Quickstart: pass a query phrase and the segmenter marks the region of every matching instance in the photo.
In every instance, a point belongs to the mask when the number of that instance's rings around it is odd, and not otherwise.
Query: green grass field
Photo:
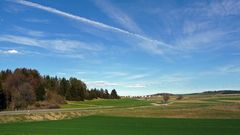
[[[81,134],[86,135],[236,135],[240,134],[240,95],[224,95],[220,94],[214,95],[208,94],[210,95],[187,95],[181,100],[177,100],[173,95],[167,105],[162,103],[162,98],[160,97],[143,98],[139,99],[123,98],[119,100],[108,99],[110,100],[99,99],[87,101],[68,101],[68,103],[60,107],[64,108],[80,108],[80,110],[61,112],[35,113],[16,115],[0,115],[0,135],[77,135]],[[48,121],[50,120],[56,120],[54,121]],[[89,108],[96,107],[93,109]]]
[[[96,107],[108,106],[115,107],[128,107],[145,106],[149,106],[151,105],[151,101],[144,100],[140,100],[127,98],[122,98],[124,99],[106,99],[108,100],[100,99],[93,100],[79,101],[68,101],[68,104],[65,104],[60,107],[65,108],[79,108]]]
[[[103,107],[107,106],[109,107],[113,107],[113,109],[103,110],[99,109],[95,114],[100,115],[109,116],[117,116],[140,117],[146,117],[169,118],[188,118],[221,119],[240,119],[240,94],[196,94],[194,95],[185,95],[182,100],[176,100],[176,96],[171,96],[170,100],[167,105],[163,105],[161,97],[155,97],[136,99],[125,98],[118,100],[106,100],[100,99],[87,101],[81,102],[83,101],[68,101],[68,104],[63,105],[62,108],[78,108],[99,107]]]
[[[240,120],[220,120],[214,119],[210,120],[206,119],[173,119],[151,118],[141,118],[119,117],[90,116],[86,117],[82,117],[74,119],[66,120],[52,121],[30,122],[16,123],[0,124],[0,135],[82,135],[144,135],[236,135],[240,134]]]

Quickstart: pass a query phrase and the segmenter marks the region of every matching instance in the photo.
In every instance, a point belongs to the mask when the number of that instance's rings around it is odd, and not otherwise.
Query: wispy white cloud
[[[99,22],[95,21],[79,16],[75,15],[65,12],[58,10],[57,9],[45,6],[35,3],[23,0],[17,0],[16,2],[23,5],[32,7],[36,8],[52,13],[68,18],[73,19],[82,23],[85,23],[102,29],[109,30],[120,33],[125,34],[129,36],[135,37],[143,42],[147,42],[148,44],[147,43],[144,47],[142,43],[142,46],[143,48],[156,54],[164,54],[162,50],[161,52],[162,48],[174,49],[170,45],[161,41],[153,39],[150,38],[142,35],[130,32],[119,28],[115,27]]]
[[[88,87],[105,87],[114,86],[118,86],[121,84],[117,83],[113,83],[105,81],[96,81],[92,82],[87,82]]]
[[[131,88],[145,88],[147,86],[144,84],[135,84],[133,85],[129,85],[126,87]]]
[[[56,74],[60,76],[65,76],[67,74],[63,72],[57,72]]]
[[[26,8],[16,4],[4,4],[3,2],[4,6],[2,6],[3,11],[13,14],[22,12],[26,10]],[[3,0],[6,2],[12,2],[15,0]]]
[[[236,21],[229,21],[235,18],[236,20],[240,13],[240,0],[216,0],[212,1],[196,1],[189,3],[183,6],[178,6],[166,7],[163,3],[163,6],[157,5],[152,5],[144,10],[144,12],[150,12],[151,15],[156,16],[156,20],[160,20],[165,26],[159,26],[160,28],[155,30],[155,31],[159,30],[159,34],[160,33],[165,30],[165,35],[172,38],[170,42],[176,49],[173,53],[169,52],[174,56],[178,55],[183,56],[197,52],[208,51],[216,50],[230,45],[229,41],[232,42],[236,39],[237,34],[230,33],[238,28],[238,26]],[[169,51],[169,49],[165,50],[163,47],[162,51],[167,52]],[[168,28],[171,31],[168,35],[167,32]],[[227,25],[222,25],[226,23],[227,21]]]
[[[143,33],[141,29],[139,27],[136,22],[134,22],[132,18],[131,18],[124,12],[115,6],[109,1],[105,0],[98,0],[94,1],[99,8],[111,18],[116,22],[120,24],[120,25],[129,30],[137,33]]]
[[[126,72],[114,71],[112,72],[105,72],[103,76],[106,78],[113,78],[122,77],[120,78],[125,77],[130,74]]]
[[[240,65],[228,65],[226,66],[220,67],[219,70],[220,72],[227,73],[240,73]]]
[[[112,71],[110,72],[106,72],[102,73],[102,76],[105,78],[118,78],[128,80],[135,80],[142,79],[146,77],[148,77],[151,75],[147,73],[141,74],[135,74],[127,72],[119,71]],[[100,74],[96,72],[95,74]]]
[[[179,50],[187,51],[192,50],[197,50],[212,47],[220,47],[215,45],[217,44],[209,44],[212,43],[217,43],[223,36],[227,34],[226,32],[219,30],[208,30],[210,31],[198,32],[193,34],[180,39],[178,39],[176,43]]]
[[[87,82],[87,86],[91,88],[95,88],[94,87],[98,88],[103,87],[101,88],[106,87],[118,87],[133,88],[145,88],[146,86],[145,84],[139,83],[118,83],[114,82],[102,81],[93,81],[91,82]]]
[[[77,54],[75,53],[73,54],[69,53],[71,54],[67,54],[61,55],[63,54],[54,55],[57,56],[67,58],[80,59],[85,59],[86,58],[85,55],[81,54]]]
[[[50,21],[46,19],[43,19],[31,18],[27,18],[25,19],[24,20],[24,21],[34,23],[48,23]]]
[[[162,83],[174,84],[181,83],[179,84],[190,81],[193,79],[194,79],[194,77],[189,75],[178,73],[174,73],[176,74],[172,74],[164,75],[157,79],[159,82],[157,83],[159,83],[163,84]]]
[[[133,75],[126,77],[126,79],[131,80],[135,80],[144,78],[150,75],[148,74],[135,74],[137,75]]]
[[[212,1],[209,5],[209,7],[205,9],[209,16],[219,16],[236,15],[240,15],[240,1],[238,0],[224,0],[222,1]]]
[[[82,71],[77,71],[76,73],[80,75],[88,74],[88,72]]]
[[[42,37],[46,36],[46,33],[42,31],[38,31],[25,28],[17,26],[16,26],[12,28],[14,29],[14,30],[23,34],[24,34],[35,37]]]
[[[67,51],[82,50],[99,51],[102,49],[99,45],[88,43],[78,41],[74,40],[64,39],[58,39],[46,40],[34,38],[28,37],[19,36],[11,35],[1,35],[0,38],[0,42],[7,42],[14,43],[22,45],[33,46],[39,47],[47,49],[54,51],[67,52]]]
[[[197,1],[192,3],[191,6],[185,8],[184,11],[185,13],[192,14],[198,14],[201,18],[201,16],[210,17],[218,17],[236,15],[240,15],[240,1],[238,0],[215,0],[213,1],[206,2],[202,1]]]
[[[183,29],[182,27],[183,34],[187,35],[191,35],[196,33],[197,32],[201,32],[205,30],[208,30],[209,29],[210,21],[197,21],[191,20],[187,20],[183,22]]]
[[[0,50],[0,54],[19,54],[21,53],[17,50],[15,49],[11,49],[9,50]]]
[[[236,73],[240,73],[240,65],[223,65],[225,66],[221,66],[214,68],[216,69],[211,69],[207,71],[202,72],[200,75],[222,75]]]

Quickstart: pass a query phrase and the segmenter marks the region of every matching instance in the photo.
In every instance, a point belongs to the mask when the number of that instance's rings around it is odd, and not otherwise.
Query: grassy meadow
[[[141,118],[121,117],[117,117],[91,116],[86,117],[82,117],[74,119],[66,120],[52,121],[30,122],[18,123],[0,124],[0,135],[64,135],[77,135],[81,134],[88,135],[148,135],[164,134],[171,135],[226,135],[235,135],[240,134],[240,120],[235,120],[199,119],[173,119],[151,118]]]
[[[62,105],[61,107],[64,108],[78,108],[95,107],[106,107],[104,106],[113,107],[126,107],[143,106],[147,106],[151,105],[151,101],[144,100],[132,99],[128,98],[125,98],[121,99],[107,99],[109,100],[101,99],[92,100],[80,101],[68,101],[67,104]]]
[[[135,135],[154,135],[158,134],[177,135],[231,135],[240,134],[240,95],[236,94],[232,95],[218,94],[198,94],[194,95],[185,95],[182,100],[177,100],[175,95],[171,97],[167,104],[162,103],[162,97],[147,97],[135,99],[133,98],[123,98],[119,100],[111,99],[107,100],[99,99],[88,101],[68,101],[67,104],[60,106],[64,109],[76,109],[76,110],[42,113],[33,113],[17,115],[0,115],[0,135],[64,135],[69,134],[73,135],[77,134],[92,135]]]
[[[69,101],[68,104],[63,105],[62,108],[79,108],[100,107],[98,108],[105,107],[113,107],[110,109],[98,109],[97,114],[108,116],[108,115],[115,116],[143,117],[171,118],[191,118],[224,119],[240,119],[240,94],[197,94],[193,95],[185,95],[182,100],[177,100],[175,95],[171,97],[167,104],[162,103],[162,97],[149,97],[134,99],[127,98],[123,98],[119,100],[111,100],[113,99],[106,100],[100,99],[87,101],[81,102],[83,101]]]

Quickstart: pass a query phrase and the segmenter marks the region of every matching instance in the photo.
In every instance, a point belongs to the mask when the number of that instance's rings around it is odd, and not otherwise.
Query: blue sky
[[[100,88],[117,89],[120,95],[143,95],[161,92],[182,93],[198,92],[207,90],[230,89],[240,89],[240,0],[209,0],[205,1],[179,0],[120,0],[83,0],[79,1],[57,0],[33,0],[29,1],[19,0],[1,0],[0,5],[0,69],[3,70],[8,68],[13,69],[20,67],[34,68],[40,71],[41,74],[49,74],[53,76],[66,77],[76,77],[86,82],[89,88],[95,87]]]

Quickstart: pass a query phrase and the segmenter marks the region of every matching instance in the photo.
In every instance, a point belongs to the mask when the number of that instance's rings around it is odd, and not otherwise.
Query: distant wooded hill
[[[166,94],[171,96],[172,94],[172,96],[175,95],[186,95],[201,94],[240,94],[240,90],[217,90],[215,91],[207,91],[199,93],[195,93],[183,94],[179,94],[165,93],[160,93],[149,95],[147,96],[161,96],[166,95]]]
[[[202,93],[204,94],[240,94],[240,90],[220,90],[216,91],[206,91]]]
[[[49,75],[43,76],[35,69],[18,68],[13,71],[8,69],[0,72],[0,110],[6,109],[10,110],[32,108],[36,107],[39,108],[57,108],[59,104],[65,103],[65,100],[72,100],[79,101],[90,100],[98,98],[111,99],[119,99],[119,97],[116,90],[114,89],[109,93],[107,89],[88,89],[85,83],[77,78],[71,77],[70,79],[54,77],[50,77]]]

